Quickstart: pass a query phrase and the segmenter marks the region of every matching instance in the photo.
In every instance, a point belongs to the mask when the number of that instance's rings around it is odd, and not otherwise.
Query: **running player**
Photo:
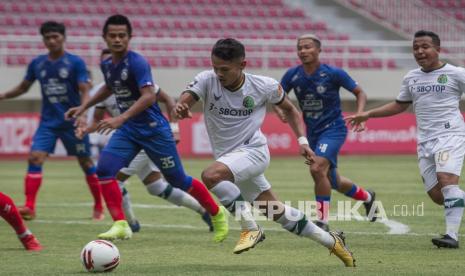
[[[204,101],[204,113],[206,126],[216,161],[206,168],[202,173],[202,180],[228,210],[240,218],[242,232],[239,240],[233,252],[238,254],[248,250],[264,239],[263,231],[253,218],[249,206],[244,201],[259,205],[267,217],[282,225],[283,228],[297,235],[312,239],[326,247],[343,261],[346,266],[355,266],[352,254],[347,248],[340,233],[324,231],[307,219],[301,211],[290,206],[285,205],[278,200],[263,173],[270,163],[270,157],[266,139],[260,129],[266,113],[266,103],[272,103],[280,106],[298,139],[301,153],[309,163],[314,163],[314,153],[309,147],[300,120],[300,116],[297,110],[286,96],[278,82],[272,78],[244,73],[243,71],[247,63],[243,44],[233,38],[219,39],[213,47],[211,57],[213,70],[199,73],[181,96],[176,106],[175,115],[180,119],[191,117],[190,108],[200,100]]]
[[[432,243],[438,247],[453,248],[459,248],[458,234],[464,209],[464,192],[458,185],[465,153],[465,123],[459,108],[459,101],[465,90],[465,69],[442,62],[439,58],[441,49],[439,36],[433,32],[421,30],[414,34],[413,47],[413,55],[420,68],[412,70],[404,77],[401,88],[396,100],[383,106],[345,118],[355,129],[370,118],[386,117],[404,112],[412,103],[417,125],[417,140],[418,164],[426,192],[435,203],[444,206],[446,227],[445,235],[432,239]]]
[[[26,200],[25,205],[18,208],[23,218],[27,220],[35,219],[36,213],[36,197],[42,181],[42,167],[49,154],[54,152],[55,145],[58,138],[63,142],[68,154],[76,156],[80,166],[86,175],[86,180],[94,198],[93,218],[97,220],[103,219],[103,210],[100,187],[98,181],[94,164],[90,157],[90,147],[87,135],[82,140],[75,138],[73,122],[65,121],[64,114],[69,108],[78,106],[88,99],[89,83],[85,63],[80,57],[66,52],[64,48],[65,36],[65,26],[61,23],[47,21],[41,25],[40,30],[44,44],[48,50],[48,54],[38,56],[29,64],[25,78],[19,85],[5,93],[0,94],[0,100],[18,97],[28,91],[36,79],[40,82],[42,97],[42,106],[40,122],[33,139],[28,161],[28,168],[25,180],[25,192]]]

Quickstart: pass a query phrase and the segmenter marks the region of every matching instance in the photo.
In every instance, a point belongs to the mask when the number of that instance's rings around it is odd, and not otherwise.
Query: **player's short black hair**
[[[105,22],[103,29],[103,36],[105,36],[107,34],[109,25],[126,25],[127,27],[128,33],[131,38],[132,32],[132,28],[131,24],[129,20],[126,16],[120,14],[116,14],[107,18],[107,19]]]
[[[65,28],[64,24],[56,22],[57,21],[47,21],[43,23],[42,22],[40,29],[40,33],[43,37],[46,33],[53,32],[57,32],[65,36]]]
[[[431,37],[432,39],[433,44],[439,47],[440,47],[440,40],[439,36],[435,33],[431,31],[422,30],[418,30],[414,35],[414,38],[426,36]]]
[[[216,42],[212,49],[212,50],[211,54],[223,60],[229,61],[237,59],[241,59],[245,58],[245,48],[243,44],[237,40],[232,38],[224,38],[226,39],[221,39]]]

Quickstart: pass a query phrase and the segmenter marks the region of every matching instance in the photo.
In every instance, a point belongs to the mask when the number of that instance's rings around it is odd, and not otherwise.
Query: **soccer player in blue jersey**
[[[226,212],[223,207],[219,207],[203,184],[199,181],[185,174],[168,121],[163,115],[157,103],[156,85],[153,83],[151,69],[145,58],[128,48],[132,32],[132,28],[128,18],[122,15],[113,15],[106,20],[103,30],[103,37],[112,54],[112,58],[102,61],[101,67],[105,80],[105,84],[97,94],[85,104],[79,107],[69,110],[67,116],[77,118],[87,109],[103,100],[113,93],[116,97],[117,102],[121,115],[100,121],[98,127],[99,131],[104,133],[116,129],[109,142],[100,155],[97,172],[102,189],[103,196],[112,217],[115,222],[109,231],[98,235],[102,239],[126,239],[131,237],[132,233],[124,214],[122,207],[122,196],[115,177],[120,169],[129,165],[130,161],[143,149],[149,157],[161,171],[167,181],[176,187],[186,191],[196,199],[206,210],[211,215],[215,233],[214,240],[220,242],[226,238],[228,231]]]
[[[44,44],[48,50],[48,54],[41,55],[32,60],[28,67],[24,80],[16,87],[0,95],[0,100],[18,97],[28,91],[35,80],[39,80],[42,96],[42,107],[40,123],[33,139],[28,161],[28,169],[25,179],[25,189],[26,201],[25,206],[19,207],[19,211],[25,220],[35,219],[36,214],[35,209],[36,197],[42,181],[42,166],[49,154],[54,152],[55,145],[58,138],[63,142],[68,154],[76,156],[82,169],[86,175],[86,180],[94,198],[94,209],[93,218],[98,220],[103,219],[103,209],[100,188],[96,174],[96,169],[90,157],[90,148],[87,136],[80,140],[75,137],[73,122],[65,120],[64,114],[69,108],[78,106],[87,100],[89,87],[85,63],[80,57],[66,52],[64,48],[65,36],[65,28],[63,24],[52,21],[41,24],[40,30]]]
[[[293,90],[296,96],[303,115],[304,121],[307,127],[307,137],[316,156],[315,161],[310,167],[310,172],[315,183],[315,190],[318,212],[318,218],[317,225],[326,230],[328,229],[328,218],[331,194],[331,188],[356,200],[363,201],[368,216],[371,221],[376,221],[376,208],[371,211],[375,196],[374,192],[365,190],[346,177],[340,176],[337,170],[337,157],[347,135],[347,129],[342,116],[339,89],[342,87],[354,94],[356,98],[357,112],[363,112],[366,102],[366,95],[362,89],[343,69],[320,63],[319,56],[321,49],[321,41],[316,35],[308,34],[297,38],[297,53],[302,64],[291,68],[286,72],[281,81],[282,88],[288,93]],[[274,107],[279,116],[283,120],[282,112],[279,107]],[[360,125],[356,131],[362,130],[365,125]]]

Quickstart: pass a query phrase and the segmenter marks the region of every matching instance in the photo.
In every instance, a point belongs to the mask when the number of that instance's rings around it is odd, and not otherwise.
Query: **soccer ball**
[[[120,257],[119,251],[117,247],[112,243],[108,241],[104,240],[95,240],[90,242],[82,249],[81,254],[81,261],[87,271],[92,272],[106,272],[110,271],[114,269],[119,265]]]

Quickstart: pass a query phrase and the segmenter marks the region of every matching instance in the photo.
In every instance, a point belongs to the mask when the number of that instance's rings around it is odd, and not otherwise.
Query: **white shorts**
[[[156,172],[160,172],[159,168],[150,160],[146,153],[142,149],[135,157],[131,162],[128,167],[121,169],[120,171],[125,174],[131,176],[135,174],[137,174],[137,175],[142,182],[150,173],[154,171]]]
[[[91,145],[94,145],[103,148],[108,142],[112,135],[114,131],[113,131],[108,134],[102,134],[95,132],[89,134],[89,141]]]
[[[223,163],[230,169],[234,177],[235,183],[239,188],[244,199],[250,202],[254,201],[260,193],[268,190],[272,187],[265,177],[264,173],[270,162],[270,154],[267,145],[257,148],[240,148],[235,150],[220,157],[216,161]]]
[[[418,144],[417,148],[418,156],[418,163],[421,175],[423,179],[425,190],[428,191],[432,189],[438,182],[437,177],[437,173],[440,172],[450,173],[455,175],[460,176],[462,168],[465,151],[465,136],[445,136]]]

